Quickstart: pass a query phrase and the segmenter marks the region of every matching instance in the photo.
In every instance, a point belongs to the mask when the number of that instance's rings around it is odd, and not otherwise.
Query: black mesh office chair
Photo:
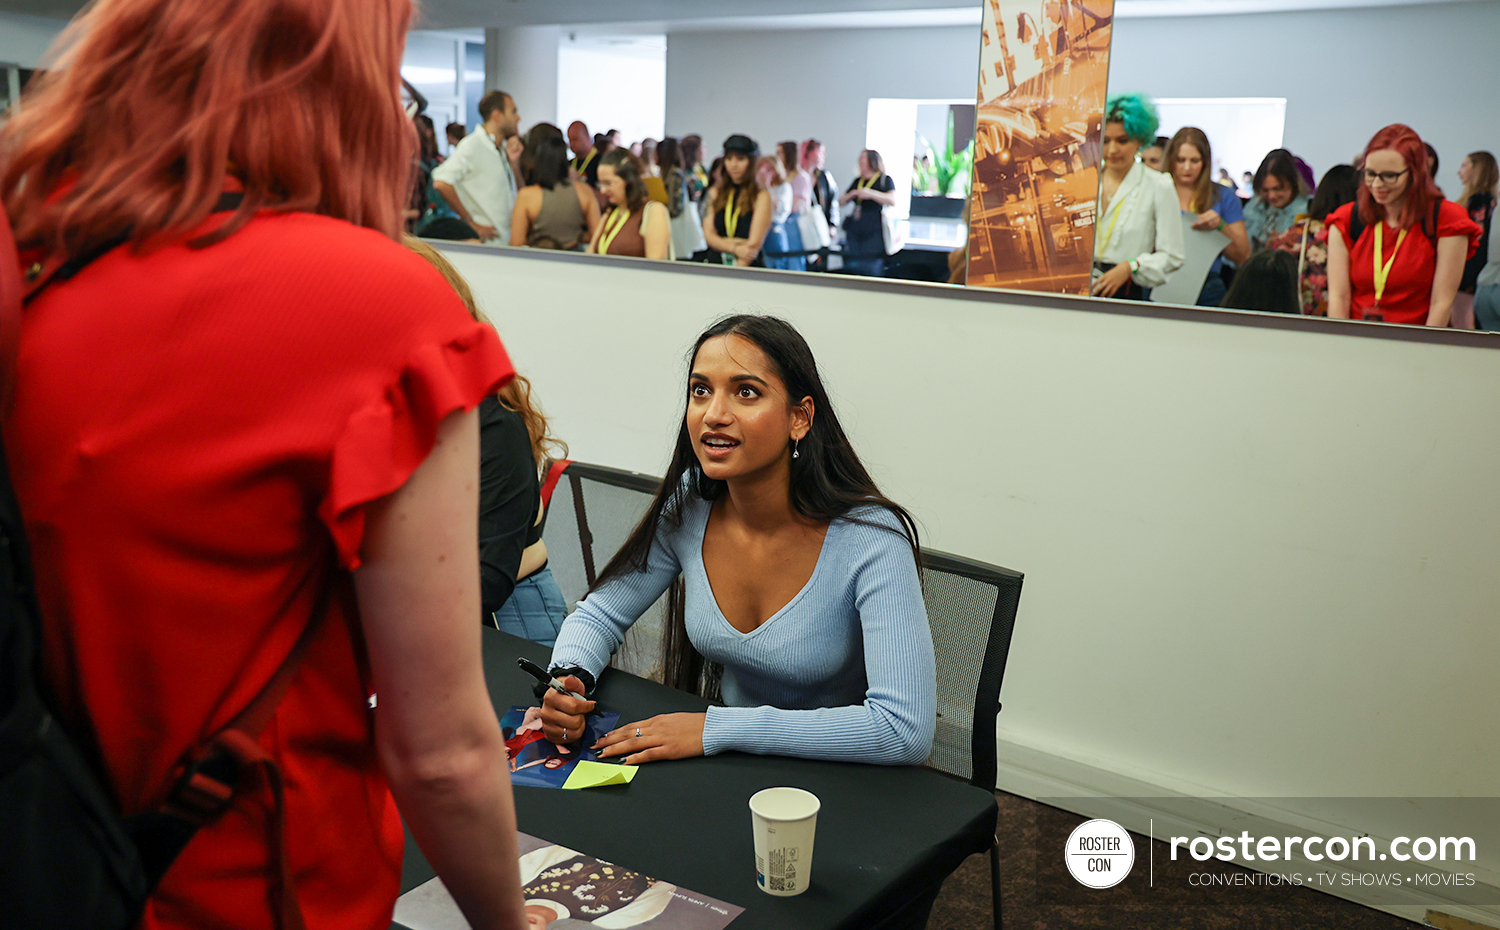
[[[926,765],[963,779],[993,794],[996,788],[997,770],[996,719],[1000,709],[999,698],[1023,580],[1021,573],[946,553],[923,549],[924,598],[934,642],[937,673],[937,724],[933,750]],[[998,837],[990,849],[994,928],[1002,927]]]
[[[652,476],[586,463],[568,463],[552,494],[542,536],[548,550],[548,564],[563,593],[566,609],[571,612],[647,511],[661,480]],[[632,674],[662,681],[660,650],[667,598],[663,595],[632,628],[610,664]]]

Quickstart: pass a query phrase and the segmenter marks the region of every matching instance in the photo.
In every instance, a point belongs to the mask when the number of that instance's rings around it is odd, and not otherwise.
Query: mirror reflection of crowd
[[[493,90],[479,102],[482,123],[471,133],[455,122],[444,127],[451,151],[445,159],[439,152],[435,124],[421,112],[426,102],[409,87],[420,146],[407,216],[409,231],[423,238],[782,269],[881,275],[894,236],[885,210],[895,203],[894,186],[877,151],[859,153],[859,174],[842,193],[825,164],[826,151],[819,139],[785,140],[766,153],[746,134],[730,135],[710,167],[705,167],[700,135],[641,140],[626,146],[618,129],[594,135],[583,121],[573,121],[566,130],[540,122],[521,134],[516,103],[507,93]]]
[[[1487,151],[1470,152],[1457,169],[1462,193],[1450,202],[1437,185],[1439,153],[1400,123],[1381,130],[1349,164],[1334,165],[1315,181],[1313,168],[1286,148],[1274,149],[1236,186],[1227,167],[1217,163],[1207,134],[1193,126],[1162,137],[1153,101],[1141,94],[1120,94],[1106,102],[1092,295],[1143,300],[1184,270],[1189,232],[1219,234],[1225,241],[1195,293],[1198,306],[1500,331],[1500,255],[1492,255],[1490,227],[1500,189],[1495,157]],[[765,154],[749,135],[731,134],[707,169],[701,136],[647,138],[626,146],[618,129],[593,135],[581,120],[563,130],[541,122],[521,137],[515,100],[499,90],[487,93],[478,106],[483,123],[469,134],[457,123],[444,127],[452,149],[446,160],[438,152],[436,126],[420,110],[425,103],[411,89],[420,148],[408,217],[410,230],[423,237],[730,265],[882,276],[896,236],[889,209],[895,202],[894,186],[877,151],[860,152],[857,175],[842,191],[825,166],[825,149],[817,139],[781,142]]]
[[[1453,201],[1437,185],[1439,154],[1411,128],[1397,123],[1376,132],[1352,163],[1332,166],[1315,182],[1312,167],[1287,149],[1273,149],[1247,177],[1248,189],[1237,189],[1226,166],[1216,164],[1207,134],[1195,127],[1184,127],[1169,138],[1156,134],[1160,122],[1151,101],[1138,93],[1110,97],[1104,125],[1099,219],[1096,228],[1094,295],[1146,300],[1175,274],[1187,273],[1182,238],[1189,230],[1220,234],[1224,242],[1198,291],[1197,305],[1428,326],[1500,330],[1500,256],[1489,233],[1500,187],[1495,157],[1488,151],[1469,152],[1457,170],[1462,192]]]

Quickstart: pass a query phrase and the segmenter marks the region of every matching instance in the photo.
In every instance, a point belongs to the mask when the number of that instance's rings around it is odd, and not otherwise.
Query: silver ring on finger
[[[636,728],[635,734],[636,738],[641,738],[642,733],[640,728]]]

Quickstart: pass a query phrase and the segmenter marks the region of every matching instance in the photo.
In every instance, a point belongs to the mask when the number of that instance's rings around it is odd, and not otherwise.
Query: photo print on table
[[[557,930],[723,930],[745,909],[655,878],[524,833],[518,833],[519,866],[529,927]],[[468,926],[440,879],[435,878],[403,895],[398,901],[393,919],[411,930],[462,930]]]
[[[512,785],[551,788],[561,788],[580,760],[598,761],[598,753],[590,747],[614,728],[619,718],[619,713],[598,713],[587,716],[585,730],[578,740],[559,745],[552,742],[543,734],[539,707],[513,706],[500,720],[509,760]]]

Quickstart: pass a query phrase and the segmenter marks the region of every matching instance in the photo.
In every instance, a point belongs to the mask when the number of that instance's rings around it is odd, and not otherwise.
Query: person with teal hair
[[[1152,100],[1144,95],[1136,93],[1110,95],[1107,99],[1105,111],[1106,115],[1106,122],[1117,122],[1122,125],[1128,137],[1143,146],[1151,145],[1154,141],[1160,124],[1159,114]]]
[[[1107,98],[1102,136],[1102,159],[1094,251],[1094,274],[1091,295],[1148,301],[1151,289],[1162,285],[1186,260],[1177,194],[1170,175],[1149,169],[1135,157],[1141,148],[1154,142],[1160,119],[1150,99],[1140,94],[1120,94]]]

